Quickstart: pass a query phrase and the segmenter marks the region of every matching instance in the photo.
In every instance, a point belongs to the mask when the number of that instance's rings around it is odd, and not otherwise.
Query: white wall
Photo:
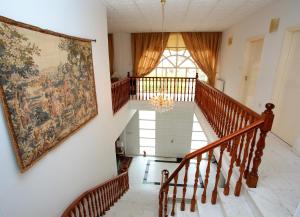
[[[244,76],[243,74],[244,54],[246,47],[246,41],[254,37],[263,36],[264,38],[264,43],[260,70],[256,86],[255,100],[251,106],[255,111],[262,112],[264,109],[264,104],[271,101],[280,55],[286,29],[300,24],[300,0],[281,0],[266,7],[224,32],[221,50],[220,69],[220,77],[224,78],[226,82],[225,87],[225,92],[230,95],[239,100],[241,99],[240,85]],[[280,18],[280,22],[278,31],[273,33],[268,33],[270,23],[271,19],[276,17]],[[231,35],[233,38],[233,43],[230,47],[226,42]]]
[[[123,78],[127,76],[127,72],[132,72],[133,67],[132,64],[131,35],[130,33],[113,33],[114,51],[114,72],[113,76],[116,77]]]
[[[182,157],[189,153],[191,144],[192,130],[193,119],[194,109],[194,103],[190,103],[186,102],[182,103],[178,102],[175,105],[173,110],[163,113],[156,112],[156,156],[175,157]],[[139,155],[139,116],[137,111],[126,128],[126,148],[127,154],[134,155]],[[131,107],[135,109],[146,110],[153,110],[148,101],[131,101]]]
[[[23,175],[19,172],[8,134],[1,107],[0,108],[0,196],[0,217],[59,217],[62,212],[80,193],[101,182],[116,175],[116,165],[114,151],[114,142],[129,120],[133,112],[128,105],[124,107],[114,117],[112,113],[107,41],[107,30],[106,9],[99,0],[54,0],[48,1],[30,0],[24,1],[12,0],[8,1],[0,0],[0,14],[16,20],[63,33],[98,40],[93,45],[93,57],[99,115],[83,128],[45,156]]]

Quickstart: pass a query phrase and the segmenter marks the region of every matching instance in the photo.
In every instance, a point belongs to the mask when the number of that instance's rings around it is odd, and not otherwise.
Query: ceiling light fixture
[[[174,101],[170,97],[166,90],[165,90],[161,88],[157,94],[158,95],[154,96],[150,99],[150,103],[154,108],[155,110],[159,112],[163,112],[170,111],[174,106]],[[161,0],[162,12],[162,30],[161,35],[162,40],[161,47],[163,53],[164,45],[163,47],[164,41],[164,30],[165,12],[165,8],[166,0]],[[165,79],[163,79],[163,82],[168,81]],[[163,85],[166,86],[168,85]]]

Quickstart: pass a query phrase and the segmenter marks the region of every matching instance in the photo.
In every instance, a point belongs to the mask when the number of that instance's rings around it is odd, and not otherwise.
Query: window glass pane
[[[192,150],[199,149],[207,145],[207,142],[205,141],[192,141],[191,144],[191,148]]]
[[[175,48],[173,48],[169,50],[172,56],[173,55],[177,55],[177,49]]]
[[[149,73],[146,77],[156,77],[156,70],[158,69],[154,69],[153,71]]]
[[[140,135],[138,136],[145,138],[155,138],[155,130],[148,130],[140,129]]]
[[[187,57],[178,55],[178,59],[177,66],[179,66],[187,59],[185,58]]]
[[[192,132],[192,140],[202,140],[206,141],[207,139],[204,133],[205,132]]]
[[[145,150],[146,154],[147,155],[155,155],[155,148],[151,147],[140,147],[140,154],[143,155]]]
[[[142,110],[140,111],[139,112],[139,119],[148,120],[155,120],[155,111],[150,111]]]
[[[142,129],[155,129],[155,121],[140,120],[139,123],[139,128]]]
[[[186,69],[179,69],[178,67],[177,73],[177,77],[186,77]]]
[[[179,67],[184,68],[196,68],[196,65],[194,64],[195,63],[190,60],[190,59],[186,59]]]
[[[144,146],[151,147],[155,147],[155,139],[144,138],[140,138],[140,147]]]
[[[166,59],[164,59],[159,63],[158,67],[174,67],[174,65],[165,58]]]
[[[195,77],[196,75],[197,69],[188,69],[187,72],[187,77]]]
[[[186,52],[186,49],[181,49],[178,51],[178,55],[185,56]]]
[[[167,69],[167,73],[166,77],[176,77],[176,69],[174,68],[169,68]]]
[[[194,122],[193,125],[193,131],[203,131],[201,126],[199,122]]]
[[[157,77],[162,77],[163,75],[163,69],[159,68],[157,68]]]

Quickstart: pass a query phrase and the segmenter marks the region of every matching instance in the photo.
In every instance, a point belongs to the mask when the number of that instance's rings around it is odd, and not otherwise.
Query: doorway
[[[276,106],[275,113],[275,117],[273,127],[273,132],[278,136],[285,141],[291,146],[299,153],[300,153],[300,85],[300,77],[299,73],[300,65],[300,28],[296,31],[288,31],[286,35],[280,61],[277,79],[277,83],[275,86],[275,92],[273,98],[273,100]]]
[[[255,95],[256,82],[259,74],[260,69],[261,57],[263,46],[263,42],[264,42],[263,38],[256,38],[256,39],[248,41],[247,44],[246,52],[245,67],[245,72],[242,84],[243,89],[242,92],[242,99],[243,103],[250,107],[252,107]]]

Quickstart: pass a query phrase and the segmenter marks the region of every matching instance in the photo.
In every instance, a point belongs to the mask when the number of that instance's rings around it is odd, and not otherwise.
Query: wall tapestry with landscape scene
[[[97,106],[92,57],[91,40],[78,38],[64,35],[17,22],[0,16],[0,91],[3,103],[4,111],[19,167],[24,172],[46,153],[77,130],[91,119],[97,115]]]

